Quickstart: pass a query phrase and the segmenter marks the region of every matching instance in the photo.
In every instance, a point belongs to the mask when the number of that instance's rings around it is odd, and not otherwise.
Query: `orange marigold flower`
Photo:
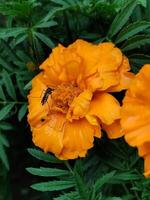
[[[144,157],[145,161],[145,171],[144,175],[147,177],[150,177],[150,95],[148,91],[149,90],[150,78],[149,73],[150,75],[150,64],[145,64],[142,68],[132,81],[130,86],[126,93],[125,97],[123,101],[123,105],[121,115],[121,124],[123,129],[125,133],[125,139],[128,143],[130,145],[134,147],[138,147],[139,153],[139,155]]]
[[[33,134],[33,142],[46,152],[51,152],[61,159],[71,159],[85,156],[87,152],[93,145],[94,136],[100,138],[101,136],[101,127],[108,132],[108,137],[113,138],[121,136],[119,121],[120,117],[120,106],[117,100],[110,94],[107,92],[119,91],[128,88],[129,83],[133,75],[129,72],[130,68],[128,60],[119,49],[115,47],[113,43],[108,42],[95,45],[82,40],[78,40],[67,47],[60,45],[53,49],[53,50],[49,57],[41,64],[40,68],[42,70],[32,81],[32,89],[28,95],[29,105],[29,111],[28,118]]]

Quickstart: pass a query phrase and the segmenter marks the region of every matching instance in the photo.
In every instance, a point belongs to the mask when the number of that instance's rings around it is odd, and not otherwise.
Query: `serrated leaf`
[[[34,35],[39,39],[47,46],[52,49],[53,47],[54,49],[55,45],[53,41],[45,35],[41,33],[37,32],[34,32]]]
[[[106,174],[99,178],[96,182],[94,186],[96,191],[100,190],[101,187],[105,184],[111,180],[109,179],[113,179],[116,172],[117,171],[113,171],[111,172]]]
[[[144,21],[138,21],[140,22],[136,22],[134,23],[129,25],[122,30],[117,37],[116,41],[115,39],[115,44],[116,44],[125,40],[131,37],[132,36],[133,36],[138,33],[145,30],[146,28],[150,27],[150,22]]]
[[[115,18],[110,27],[108,33],[108,37],[111,38],[120,31],[120,30],[125,24],[128,20],[137,4],[137,0],[131,0],[121,11]]]
[[[9,104],[4,107],[0,110],[0,120],[4,119],[9,113],[13,108],[15,104],[13,103],[11,104]]]
[[[150,36],[140,35],[136,35],[138,36],[135,36],[131,38],[123,45],[122,49],[123,51],[127,51],[135,49],[140,47],[141,45],[150,44]]]
[[[3,70],[3,81],[9,96],[13,99],[16,100],[16,94],[15,90],[14,85],[10,77],[10,76],[6,70]]]
[[[29,147],[28,151],[32,156],[38,159],[46,162],[55,163],[61,163],[64,161],[59,160],[53,156],[49,154],[47,154],[39,150],[30,148]]]
[[[30,173],[34,175],[48,177],[53,177],[57,176],[57,177],[61,176],[65,176],[70,174],[69,171],[55,168],[44,168],[46,167],[35,168],[29,167],[31,168],[26,168],[26,170]]]
[[[19,110],[18,113],[18,120],[21,121],[25,115],[27,111],[27,105],[25,104],[23,105],[22,106]]]
[[[50,182],[45,182],[37,183],[32,185],[31,188],[36,190],[39,191],[44,191],[42,192],[51,191],[57,191],[67,189],[74,187],[74,182],[72,181],[48,181]]]

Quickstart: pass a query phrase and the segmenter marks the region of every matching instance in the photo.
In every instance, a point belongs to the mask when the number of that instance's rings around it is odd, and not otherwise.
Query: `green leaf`
[[[122,30],[117,37],[115,41],[115,45],[116,44],[125,40],[131,37],[132,36],[133,36],[138,33],[145,30],[146,28],[150,27],[150,22],[144,21],[138,21],[140,22],[136,22],[134,23],[129,25]]]
[[[21,95],[22,95],[25,99],[26,95],[24,88],[24,86],[25,88],[24,83],[21,76],[20,77],[19,73],[16,73],[16,77],[17,85]]]
[[[150,62],[150,56],[149,55],[141,54],[134,54],[130,56],[129,55],[129,60],[134,63],[135,63],[139,66],[141,66]]]
[[[1,134],[0,132],[0,158],[2,161],[7,170],[9,170],[9,165],[7,156],[5,151],[4,146],[9,146],[7,139],[2,135]]]
[[[0,58],[0,64],[2,67],[3,68],[4,68],[10,72],[12,72],[12,69],[8,63],[2,58]]]
[[[23,89],[26,90],[30,90],[32,87],[32,81],[29,81],[24,87]]]
[[[6,97],[3,90],[2,86],[0,84],[0,99],[4,100],[5,101],[6,101]]]
[[[55,47],[55,45],[52,40],[45,35],[41,33],[37,32],[34,32],[34,35],[39,39],[46,45],[50,48],[51,48],[51,49]]]
[[[59,160],[53,156],[49,154],[47,154],[39,150],[30,148],[29,147],[28,151],[32,156],[38,159],[46,162],[55,163],[61,163],[64,161]]]
[[[69,172],[66,170],[59,169],[55,168],[48,168],[42,167],[38,168],[34,168],[30,167],[32,168],[26,168],[26,170],[30,173],[34,175],[48,177],[53,177],[57,176],[57,177],[61,176],[65,176],[68,175],[69,177]]]
[[[74,182],[72,181],[48,181],[50,182],[45,182],[37,183],[32,185],[31,188],[36,190],[39,191],[44,191],[42,192],[51,191],[57,191],[67,189],[74,187]]]
[[[146,8],[147,4],[147,0],[138,0],[141,5]],[[150,0],[148,0],[148,1],[149,1]]]
[[[2,134],[0,134],[0,140],[1,144],[2,144],[7,147],[9,147],[9,143],[5,136]]]
[[[23,106],[19,109],[18,114],[18,120],[21,121],[25,115],[27,111],[27,104],[23,104],[25,105],[21,105]]]
[[[4,119],[10,112],[13,108],[15,104],[13,103],[11,104],[9,104],[4,107],[0,110],[0,120]]]
[[[16,37],[20,34],[25,33],[27,30],[28,29],[23,27],[15,28],[11,28],[13,27],[9,28],[0,28],[0,38],[4,39],[7,38],[12,37]]]
[[[137,180],[141,179],[141,177],[142,175],[135,174],[134,172],[130,171],[129,172],[125,172],[117,173],[116,174],[113,179],[114,180],[109,181],[112,183],[120,183],[126,181]]]
[[[3,121],[1,121],[0,124],[0,129],[5,131],[12,130],[13,129],[13,125],[7,122]]]
[[[17,96],[16,98],[16,94],[15,90],[14,85],[10,77],[10,76],[6,70],[3,70],[3,81],[9,96],[13,99],[16,100]]]
[[[108,37],[111,38],[120,31],[120,30],[125,24],[128,20],[137,4],[137,0],[131,0],[121,11],[115,18],[110,27],[108,33]]]
[[[81,198],[81,199],[86,200],[88,200],[89,194],[89,193],[88,189],[86,185],[83,181],[83,179],[75,170],[74,175],[74,177],[76,181],[76,188]]]
[[[57,24],[57,22],[52,20],[51,21],[45,22],[40,22],[35,25],[34,24],[34,28],[49,28],[53,26],[56,26]]]
[[[140,47],[141,45],[150,44],[150,36],[148,35],[149,36],[145,35],[138,35],[136,36],[135,36],[131,38],[123,45],[122,49],[123,51],[127,51],[135,49]]]
[[[117,171],[113,171],[109,173],[108,173],[101,177],[97,180],[94,186],[96,191],[100,190],[100,189],[102,186],[110,181],[110,179],[113,179],[116,172]]]
[[[54,200],[79,200],[80,198],[77,192],[69,192],[71,193],[66,193],[58,197],[54,198]]]

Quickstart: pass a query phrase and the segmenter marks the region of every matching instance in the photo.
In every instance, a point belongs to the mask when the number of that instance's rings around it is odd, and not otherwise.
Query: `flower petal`
[[[123,59],[121,64],[118,70],[119,84],[118,84],[115,86],[109,88],[108,91],[111,92],[117,92],[128,88],[131,82],[134,77],[134,74],[130,72],[127,71],[130,71],[130,65],[127,57],[125,56],[123,56]]]
[[[81,62],[82,64],[82,58],[79,56],[78,56],[76,52],[62,46],[63,45],[58,45],[58,47],[54,48],[52,52],[48,58],[41,64],[40,68],[44,70],[45,74],[50,78],[53,85],[57,85],[63,82],[76,81],[77,81],[78,78],[80,74],[82,67]]]
[[[148,92],[149,88],[150,80],[149,73],[150,75],[150,65],[145,65],[135,77],[131,83],[131,84],[127,92],[123,101],[123,105],[121,115],[121,124],[125,132],[125,138],[128,143],[132,146],[139,146],[146,142],[150,142],[150,136],[149,132],[150,128],[150,93]]]
[[[73,159],[78,157],[82,157],[86,155],[87,150],[93,147],[94,135],[97,134],[97,130],[96,130],[98,127],[93,126],[88,123],[86,119],[82,118],[84,119],[76,120],[72,121],[74,122],[66,122],[64,132],[63,144],[63,148],[62,152],[58,155],[59,158],[64,159]],[[100,131],[99,134],[100,136]]]
[[[150,178],[150,154],[149,154],[145,156],[144,159],[144,176],[148,178]]]
[[[150,154],[150,142],[147,142],[145,143],[140,146],[138,146],[138,152],[139,156],[144,156],[148,154]]]
[[[112,95],[105,93],[97,93],[93,98],[91,102],[89,110],[88,115],[92,115],[96,116],[100,119],[102,123],[109,125],[113,123],[115,120],[120,118],[120,107],[119,103]]]
[[[38,128],[33,128],[33,140],[34,144],[42,149],[46,152],[51,152],[55,154],[55,155],[59,154],[62,150],[63,146],[63,136],[64,132],[65,116],[60,114],[53,114],[52,116],[51,114],[49,121],[45,124],[42,126]]]
[[[84,117],[87,112],[89,108],[90,102],[92,98],[92,92],[88,90],[87,90],[83,92],[77,97],[76,96],[70,106],[69,110],[67,114],[67,119],[71,120],[74,119],[78,119],[82,117]]]
[[[120,124],[120,120],[117,120],[113,122],[113,123],[109,125],[104,124],[103,123],[102,128],[106,131],[108,138],[113,139],[119,138],[123,136],[124,134]]]
[[[43,73],[41,73],[38,75],[33,79],[32,80],[32,88],[29,95],[28,96],[28,101],[29,103],[28,108],[29,112],[28,117],[28,121],[32,127],[35,127],[43,125],[46,121],[47,116],[49,112],[50,96],[48,97],[47,102],[43,105],[42,106],[41,101],[43,97],[45,90],[46,92],[47,86],[41,81],[43,78]]]
[[[98,62],[99,64],[100,56],[100,51],[98,45],[95,45],[86,41],[79,39],[74,42],[74,43],[69,46],[70,49],[74,50],[77,54],[77,55],[81,57],[83,62],[82,61],[83,68],[84,78],[96,72],[97,66]]]

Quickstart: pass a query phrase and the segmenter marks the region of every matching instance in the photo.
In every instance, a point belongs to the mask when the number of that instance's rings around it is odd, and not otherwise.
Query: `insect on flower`
[[[43,105],[47,102],[48,98],[51,93],[51,88],[48,87],[45,92],[41,100],[41,104]]]

